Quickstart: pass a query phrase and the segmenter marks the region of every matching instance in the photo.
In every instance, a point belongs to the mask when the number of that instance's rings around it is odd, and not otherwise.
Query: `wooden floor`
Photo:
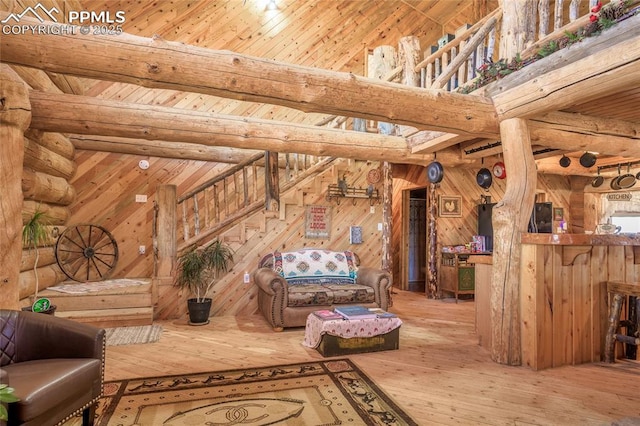
[[[390,310],[398,314],[404,323],[400,331],[400,350],[354,355],[349,357],[421,425],[442,424],[535,425],[640,425],[640,363],[628,361],[613,365],[591,364],[535,372],[525,367],[508,367],[491,362],[488,351],[478,345],[474,332],[474,301],[430,300],[417,293],[399,292],[393,295],[394,305]],[[297,329],[274,333],[260,315],[249,317],[214,317],[207,326],[188,326],[185,320],[157,322],[165,328],[159,343],[107,347],[106,380],[220,370],[231,368],[263,366],[322,359],[316,351],[301,346],[305,330]]]

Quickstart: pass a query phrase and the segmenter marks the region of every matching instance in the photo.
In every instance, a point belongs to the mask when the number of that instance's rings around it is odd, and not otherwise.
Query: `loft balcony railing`
[[[496,46],[496,41],[499,37],[499,30],[502,17],[502,9],[498,8],[480,21],[436,50],[432,51],[428,56],[415,67],[415,72],[421,72],[421,87],[437,89],[444,89],[452,91],[468,83],[478,76],[478,69],[484,64],[498,60],[502,57]],[[573,0],[569,1],[559,0],[541,0],[538,4],[538,14],[536,26],[537,47],[547,41],[561,36],[573,26],[584,25],[588,20],[591,8],[596,4],[598,0]],[[531,47],[521,54],[524,60],[534,52]]]

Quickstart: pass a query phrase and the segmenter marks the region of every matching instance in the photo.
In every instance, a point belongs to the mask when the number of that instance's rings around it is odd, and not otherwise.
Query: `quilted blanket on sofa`
[[[274,270],[287,280],[289,285],[304,284],[355,284],[357,276],[357,269],[352,251],[335,251],[316,249],[304,249],[290,252],[273,252],[273,260]]]

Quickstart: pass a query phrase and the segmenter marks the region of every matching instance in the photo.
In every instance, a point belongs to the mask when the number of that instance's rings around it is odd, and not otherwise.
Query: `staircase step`
[[[136,308],[108,309],[69,311],[60,312],[56,310],[56,316],[73,320],[78,322],[90,324],[100,328],[115,327],[150,325],[153,323],[153,307],[139,307]]]
[[[78,285],[79,287],[97,285],[92,289],[103,288],[98,291],[89,291],[82,293],[70,293],[47,289],[39,293],[40,296],[49,298],[56,307],[56,316],[67,318],[80,322],[87,323],[100,327],[112,327],[145,325],[152,324],[153,320],[152,291],[151,279],[135,278],[136,283],[124,286],[118,286],[118,279],[85,284],[69,281],[61,283],[68,286]]]

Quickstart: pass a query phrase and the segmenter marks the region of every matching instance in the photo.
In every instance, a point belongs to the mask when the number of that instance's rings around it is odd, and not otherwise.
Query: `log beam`
[[[86,135],[72,135],[68,138],[77,149],[144,156],[150,156],[164,158],[177,158],[191,160],[237,164],[245,161],[263,151],[220,147],[213,147],[200,144],[190,143],[171,142],[152,140],[135,139]]]
[[[51,94],[32,90],[29,95],[32,105],[32,128],[55,132],[124,137],[149,140],[160,140],[200,144],[210,146],[224,146],[282,152],[291,152],[323,156],[417,164],[423,165],[434,157],[428,154],[411,154],[405,140],[400,137],[330,129],[306,125],[225,115],[166,107],[126,103],[73,95]]]
[[[438,90],[419,89],[359,76],[349,73],[330,71],[269,60],[226,51],[217,51],[154,38],[145,38],[127,34],[113,35],[89,35],[46,32],[35,34],[25,33],[19,36],[2,38],[2,60],[6,63],[29,66],[51,72],[141,85],[147,87],[195,92],[245,101],[262,102],[294,108],[306,112],[316,112],[356,117],[460,134],[474,134],[495,133],[499,130],[492,101],[481,96],[442,92]],[[43,26],[60,26],[54,23],[41,23],[23,16],[24,24],[34,23]],[[0,18],[5,19],[7,12],[0,12]]]

